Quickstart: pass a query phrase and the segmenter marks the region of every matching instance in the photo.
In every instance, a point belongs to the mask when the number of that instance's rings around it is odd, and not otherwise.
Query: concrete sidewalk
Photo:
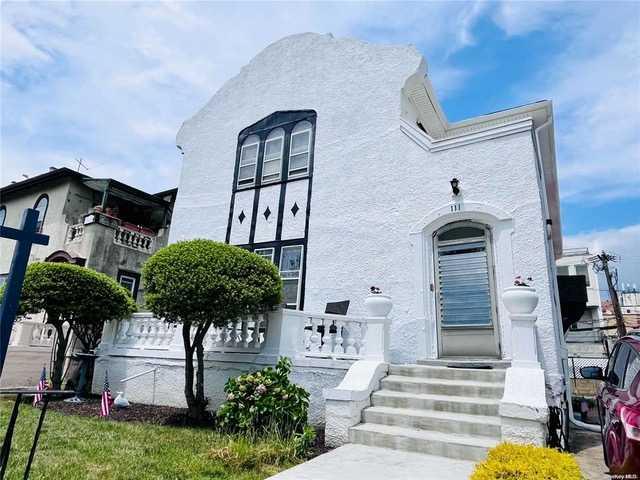
[[[270,480],[334,480],[340,478],[358,480],[467,480],[473,470],[474,462],[447,458],[389,449],[353,444],[347,444],[304,463],[271,477]]]

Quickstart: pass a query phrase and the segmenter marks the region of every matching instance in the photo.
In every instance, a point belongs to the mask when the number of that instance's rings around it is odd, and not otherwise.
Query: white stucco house
[[[548,406],[560,406],[564,395],[563,342],[554,265],[562,250],[552,104],[542,101],[454,123],[448,122],[429,80],[426,61],[415,47],[380,45],[310,33],[287,37],[267,47],[216,92],[208,103],[184,123],[176,138],[183,164],[170,241],[206,237],[244,247],[276,262],[284,277],[285,307],[269,315],[243,320],[211,335],[207,386],[213,408],[224,400],[221,384],[230,375],[272,363],[278,355],[290,355],[295,363],[294,379],[312,391],[311,421],[326,424],[330,444],[354,441],[476,459],[502,437],[544,442]],[[127,324],[108,327],[95,371],[110,368],[112,381],[155,368],[153,386],[150,374],[121,385],[132,399],[165,403],[182,402],[180,340],[159,320],[141,313]],[[534,315],[510,315],[501,295],[517,275],[532,277],[539,300]],[[372,285],[391,297],[393,307],[386,319],[370,318],[363,302]],[[326,303],[350,300],[347,316],[324,314]]]

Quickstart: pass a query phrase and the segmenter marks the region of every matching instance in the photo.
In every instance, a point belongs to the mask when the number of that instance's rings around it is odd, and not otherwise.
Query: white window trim
[[[264,258],[268,258],[267,257],[258,253],[259,251],[261,252],[265,252],[269,251],[270,253],[269,257],[268,257],[272,263],[274,262],[274,258],[275,248],[271,247],[267,247],[269,248],[260,248],[254,249],[254,251],[253,252],[259,255]]]
[[[307,175],[309,171],[310,158],[312,138],[313,132],[313,127],[312,124],[309,128],[291,134],[289,156],[289,166],[288,177],[294,177]],[[309,131],[307,148],[306,152],[300,152],[293,154],[291,152],[291,147],[293,144],[293,139],[295,135],[300,135],[305,133]],[[307,163],[304,171],[292,173],[291,164],[291,157],[301,155],[307,153]],[[301,170],[300,168],[295,170]]]
[[[301,284],[303,263],[304,253],[304,246],[301,244],[297,245],[293,245],[283,246],[281,249],[279,270],[281,274],[285,272],[294,272],[297,270],[282,270],[282,261],[284,257],[283,252],[285,249],[296,248],[300,248],[300,268],[296,271],[298,272],[297,285],[296,303],[294,304],[288,303],[284,304],[288,307],[290,306],[297,309],[300,304],[301,290]],[[287,280],[295,280],[295,278],[283,278],[283,282]]]
[[[238,162],[238,174],[237,187],[242,188],[251,187],[255,185],[256,181],[256,175],[257,165],[259,153],[259,148],[260,142],[258,138],[258,141],[250,143],[244,143],[241,147],[240,156]],[[254,144],[258,146],[253,162],[250,162],[243,165],[242,162],[244,149],[247,148],[254,146]],[[239,183],[243,180],[249,180],[249,177],[241,180],[240,173],[242,167],[252,166],[254,167],[253,172],[250,183]]]
[[[137,286],[137,280],[136,278],[129,275],[124,274],[120,274],[118,278],[118,284],[124,288],[128,288],[124,285],[122,285],[122,279],[127,279],[132,281],[132,285],[130,289],[128,289],[133,297],[135,290]]]
[[[282,176],[282,162],[284,151],[284,136],[285,138],[284,130],[280,129],[282,133],[279,135],[272,138],[267,138],[265,142],[265,146],[263,156],[262,179],[261,183],[266,183],[275,182],[280,180]],[[281,149],[278,159],[266,160],[267,144],[276,140],[281,140]],[[264,165],[268,162],[270,163],[278,161],[278,172],[277,177],[265,179],[265,170]]]

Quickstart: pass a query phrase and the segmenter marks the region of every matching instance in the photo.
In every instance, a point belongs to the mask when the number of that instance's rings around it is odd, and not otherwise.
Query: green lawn
[[[70,415],[49,411],[46,417],[30,478],[35,479],[77,480],[82,479],[110,480],[179,479],[234,479],[245,480],[264,479],[303,460],[295,458],[287,442],[254,442],[222,435],[211,430],[158,426],[136,423],[117,422],[93,418]],[[7,476],[8,480],[21,480],[40,411],[24,404],[21,409],[14,438]],[[13,402],[0,399],[0,435],[3,439]]]

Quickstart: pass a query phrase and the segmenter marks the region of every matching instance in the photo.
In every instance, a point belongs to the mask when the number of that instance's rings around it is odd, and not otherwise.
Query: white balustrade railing
[[[150,313],[135,313],[131,318],[115,322],[111,327],[115,330],[111,335],[111,340],[116,348],[155,350],[179,350],[183,347],[182,338],[182,329],[174,324],[169,324]],[[267,323],[266,315],[259,314],[232,321],[222,327],[211,327],[204,342],[205,351],[216,352],[223,352],[254,353],[260,351],[260,345],[264,342]],[[104,340],[109,343],[109,333],[105,331]],[[197,329],[193,328],[191,334],[192,339]]]
[[[155,317],[150,313],[135,313],[131,318],[116,322],[114,338],[114,346],[122,348],[155,349],[156,350],[168,350],[172,342],[177,330],[175,326]]]
[[[313,314],[295,310],[277,309],[267,314],[254,314],[232,321],[221,327],[210,327],[204,342],[204,351],[214,353],[260,353],[265,355],[340,360],[372,359],[387,361],[389,345],[389,318],[347,316],[328,314]],[[151,350],[175,352],[183,352],[182,328],[165,322],[149,313],[135,313],[130,319],[114,322],[109,322],[105,328],[99,350],[104,353],[113,348],[119,350]],[[196,334],[194,328],[190,335]]]
[[[84,236],[84,225],[82,224],[77,224],[73,225],[70,225],[68,229],[67,241],[69,242],[76,241],[80,239]]]
[[[316,357],[338,359],[357,359],[372,358],[381,359],[385,357],[388,349],[387,319],[337,315],[331,314],[307,314],[303,312],[305,319],[303,347],[303,354],[307,357]]]
[[[125,246],[144,252],[152,252],[154,241],[154,237],[119,226],[114,231],[114,243]]]
[[[12,332],[9,345],[16,347],[34,347],[51,348],[55,340],[55,331],[54,327],[48,324],[35,320],[22,319],[14,323],[12,327]]]
[[[206,351],[233,352],[259,352],[261,344],[264,343],[267,322],[265,314],[257,314],[232,321],[222,327],[212,327],[208,335],[208,341],[205,346]]]

